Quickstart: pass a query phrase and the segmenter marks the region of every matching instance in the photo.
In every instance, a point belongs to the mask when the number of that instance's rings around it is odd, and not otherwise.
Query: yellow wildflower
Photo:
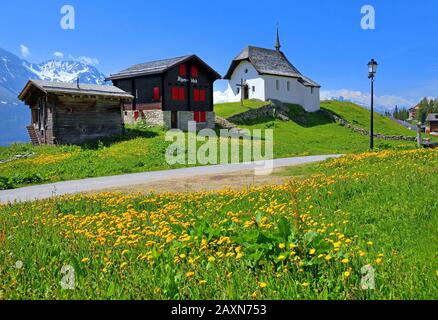
[[[284,243],[280,243],[279,246],[280,249],[284,249],[285,248],[285,244]]]
[[[260,282],[259,285],[259,287],[263,289],[264,288],[266,288],[268,284],[265,282]]]
[[[187,278],[194,276],[195,273],[191,271],[186,273],[186,277],[189,277]]]
[[[309,253],[310,255],[314,255],[316,253],[316,249],[312,249],[314,248],[310,249]]]

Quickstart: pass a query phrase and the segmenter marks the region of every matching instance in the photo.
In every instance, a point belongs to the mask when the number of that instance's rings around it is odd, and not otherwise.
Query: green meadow
[[[0,164],[0,189],[8,189],[37,184],[77,179],[177,168],[183,165],[168,165],[165,160],[166,149],[171,143],[165,141],[165,130],[157,128],[148,128],[140,126],[128,128],[126,135],[77,146],[41,146],[35,147],[29,144],[19,144],[0,148],[0,160],[4,160],[16,155],[28,155],[27,158]],[[277,119],[259,119],[253,123],[239,124],[240,127],[250,129],[274,129],[274,158],[280,158],[298,156],[328,154],[348,154],[368,151],[369,145],[369,138],[335,123],[322,113],[301,114],[296,106],[291,106],[291,121],[281,121]],[[368,111],[349,102],[322,102],[322,108],[326,108],[360,127],[367,128],[367,119],[370,115]],[[415,135],[415,133],[382,116],[376,115],[376,131],[394,135]],[[225,117],[259,107],[264,103],[256,101],[246,101],[243,108],[237,103],[217,105],[215,109],[219,116]],[[376,146],[378,150],[394,148],[403,149],[416,147],[414,142],[388,141],[376,139]]]
[[[211,192],[151,194],[146,196],[115,194],[76,195],[23,204],[0,206],[0,299],[330,299],[351,300],[374,299],[438,299],[438,208],[437,204],[438,176],[438,150],[386,151],[351,155],[311,166],[293,168],[282,173],[292,178],[284,185],[238,190],[226,190]],[[70,273],[61,271],[74,269],[74,284]]]

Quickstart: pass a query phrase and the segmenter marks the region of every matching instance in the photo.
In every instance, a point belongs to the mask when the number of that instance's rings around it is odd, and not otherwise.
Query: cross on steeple
[[[277,51],[280,51],[281,46],[280,42],[279,31],[279,23],[277,23],[277,34],[276,43],[275,47]]]

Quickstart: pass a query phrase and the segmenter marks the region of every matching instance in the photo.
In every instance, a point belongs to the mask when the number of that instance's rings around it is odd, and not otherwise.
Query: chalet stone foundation
[[[143,121],[148,125],[153,126],[163,126],[169,129],[172,127],[172,111],[150,110],[143,111],[124,111],[124,118],[125,124],[133,125],[138,122]],[[194,121],[194,111],[178,111],[178,128],[184,131],[188,131],[188,121]],[[197,130],[208,129],[214,129],[216,117],[214,112],[206,112],[206,123],[197,123]]]

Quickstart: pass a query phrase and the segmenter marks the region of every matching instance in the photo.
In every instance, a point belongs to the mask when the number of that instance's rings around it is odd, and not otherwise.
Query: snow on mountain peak
[[[27,69],[36,75],[36,77],[42,80],[57,82],[75,82],[79,78],[81,83],[98,84],[105,84],[105,76],[94,67],[77,61],[70,61],[50,60],[46,62],[38,64],[26,64]]]

